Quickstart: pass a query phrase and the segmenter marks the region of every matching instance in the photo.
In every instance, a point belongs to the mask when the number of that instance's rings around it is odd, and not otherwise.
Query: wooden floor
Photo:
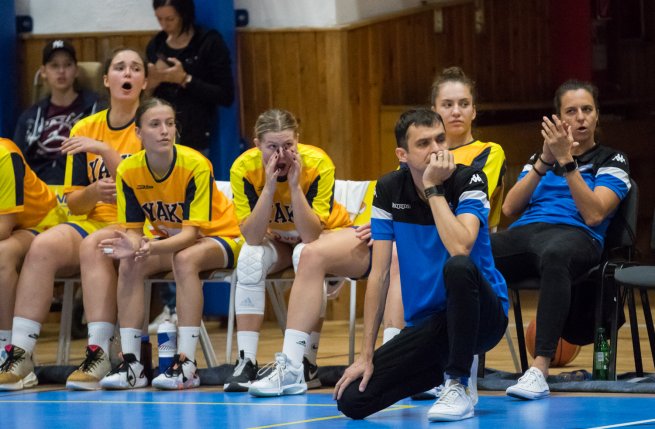
[[[348,321],[326,321],[322,335],[318,357],[318,365],[346,365],[348,360]],[[266,322],[260,338],[258,360],[262,363],[273,360],[274,353],[281,350],[283,337],[282,332],[275,322]],[[55,323],[47,323],[37,345],[36,358],[37,364],[43,365],[54,364],[55,360],[59,325]],[[619,330],[617,370],[619,374],[634,370],[629,321]],[[507,341],[503,339],[486,357],[486,367],[500,370],[516,372],[509,351]],[[217,321],[208,321],[207,326],[220,363],[225,362],[225,349],[226,329],[221,329]],[[587,369],[591,372],[593,345],[583,347],[577,358],[565,367],[552,369],[551,374],[578,369]],[[655,371],[642,315],[638,312],[644,371],[651,372]],[[536,297],[529,293],[522,293],[525,326],[534,318]],[[82,361],[86,339],[72,341],[70,360],[73,365]],[[356,353],[361,347],[362,318],[360,318],[357,325]],[[516,341],[513,315],[510,309],[510,330],[515,346]],[[206,366],[202,353],[199,348],[197,355],[200,367]],[[153,335],[151,339],[153,346],[153,358],[156,359],[156,339]],[[233,360],[236,356],[236,337],[234,343]]]

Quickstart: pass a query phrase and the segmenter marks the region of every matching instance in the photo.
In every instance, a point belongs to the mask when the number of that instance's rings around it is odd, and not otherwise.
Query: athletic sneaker
[[[100,380],[100,388],[108,390],[120,390],[142,388],[148,386],[148,381],[144,371],[144,367],[136,358],[134,354],[129,353],[122,356],[123,360],[118,367],[113,370]]]
[[[197,368],[196,363],[192,361],[182,354],[176,354],[171,365],[167,368],[165,372],[156,377],[152,382],[152,386],[164,390],[178,390],[194,388],[200,386],[200,380],[196,372]]]
[[[468,387],[473,404],[473,406],[477,405],[478,401],[477,381],[477,377],[479,360],[478,355],[474,355],[471,369]],[[412,395],[410,399],[417,400],[434,400],[439,399],[445,387],[444,384],[438,386],[427,391]]]
[[[34,372],[34,366],[30,353],[19,347],[10,344],[5,346],[6,358],[0,367],[0,390],[19,390],[32,387],[38,385],[38,380]]]
[[[540,399],[550,395],[549,387],[542,372],[538,368],[532,367],[527,370],[523,376],[519,378],[517,384],[511,386],[506,389],[506,394],[516,398],[529,400]]]
[[[244,350],[240,350],[240,359],[238,359],[232,375],[228,377],[224,385],[224,392],[247,392],[250,386],[252,381],[256,380],[258,371],[258,367],[257,362],[253,363],[249,358],[245,358]]]
[[[304,356],[303,359],[304,375],[304,379],[306,383],[308,389],[316,389],[322,387],[321,382],[318,376],[318,366],[310,362],[306,356]]]
[[[86,355],[85,359],[78,368],[67,378],[66,387],[72,390],[96,390],[100,389],[100,380],[111,371],[111,365],[109,357],[100,346],[94,345],[88,345],[86,348]]]
[[[299,367],[293,367],[285,353],[276,353],[274,362],[268,365],[273,368],[269,373],[256,381],[252,383],[248,391],[251,395],[264,397],[303,394],[307,391],[307,385],[304,380],[304,371],[302,363]],[[263,367],[261,372],[266,373],[267,367]]]
[[[457,421],[473,417],[474,413],[474,406],[468,388],[454,379],[450,379],[446,381],[440,397],[430,409],[428,412],[428,421]]]

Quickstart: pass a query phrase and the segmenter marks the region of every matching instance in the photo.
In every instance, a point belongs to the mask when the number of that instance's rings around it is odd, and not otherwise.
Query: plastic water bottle
[[[175,324],[167,320],[160,324],[157,331],[158,345],[159,373],[163,373],[172,364],[177,348],[177,328]]]
[[[609,344],[605,336],[605,331],[603,327],[599,327],[597,331],[594,346],[593,376],[593,380],[607,380],[609,375],[609,361],[610,349]]]

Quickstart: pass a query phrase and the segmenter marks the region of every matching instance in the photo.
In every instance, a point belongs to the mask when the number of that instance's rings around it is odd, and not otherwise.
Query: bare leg
[[[4,240],[0,241],[0,330],[11,330],[16,294],[16,289],[18,281],[20,267],[32,241],[36,236],[27,230],[18,230],[13,232],[11,236]]]
[[[49,311],[52,299],[54,279],[56,275],[72,275],[78,272],[79,262],[79,248],[83,238],[71,225],[61,224],[42,233],[35,237],[25,258],[18,282],[14,315],[20,317],[42,323]]]
[[[88,322],[103,322],[116,323],[116,289],[117,277],[116,262],[103,254],[98,245],[103,239],[112,238],[117,227],[109,226],[91,234],[84,239],[80,246],[80,268],[85,314]]]
[[[369,265],[370,253],[367,243],[355,237],[355,229],[347,228],[337,231],[324,233],[315,241],[306,245],[301,254],[296,275],[291,292],[287,322],[287,328],[305,332],[311,332],[313,328],[320,327],[319,322],[323,291],[323,282],[326,274],[330,274],[348,277],[360,277],[365,273]]]
[[[219,244],[212,238],[202,238],[194,245],[180,251],[173,257],[173,268],[177,285],[176,292],[178,322],[179,326],[200,326],[202,315],[203,301],[202,284],[199,277],[199,272],[207,270],[226,267],[227,259],[222,250],[218,248]]]
[[[401,290],[401,285],[397,251],[395,244],[394,243],[390,270],[390,283],[385,307],[383,324],[385,329],[391,327],[401,329],[405,327],[404,312]]]

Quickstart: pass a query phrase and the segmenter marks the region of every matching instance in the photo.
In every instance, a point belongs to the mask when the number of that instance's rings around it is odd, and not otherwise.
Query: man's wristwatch
[[[424,194],[426,198],[427,199],[428,199],[433,196],[444,196],[445,194],[445,190],[443,186],[444,185],[434,185],[436,186],[429,187],[424,189]]]
[[[575,171],[578,167],[577,161],[574,158],[574,160],[563,165],[560,165],[558,162],[555,166],[553,170],[554,173],[559,176],[563,176],[571,172]]]

